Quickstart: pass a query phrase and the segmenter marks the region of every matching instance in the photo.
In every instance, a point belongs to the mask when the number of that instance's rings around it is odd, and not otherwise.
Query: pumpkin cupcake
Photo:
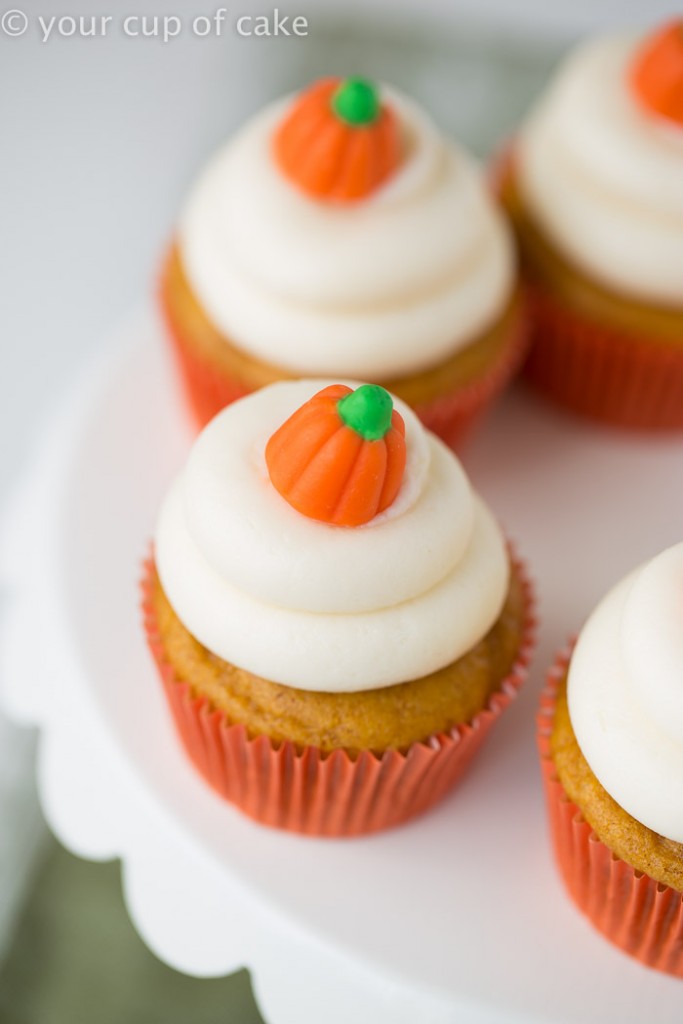
[[[511,700],[524,677],[533,628],[529,585],[490,512],[473,492],[457,459],[407,408],[378,385],[346,386],[302,381],[274,384],[229,406],[202,432],[163,506],[143,587],[146,631],[180,735],[195,765],[220,794],[262,823],[313,835],[354,835],[397,825],[437,802],[460,776],[499,713]]]
[[[652,35],[604,37],[583,45],[571,54],[520,132],[503,170],[502,194],[517,232],[534,325],[534,342],[528,366],[528,378],[545,395],[576,411],[616,425],[640,428],[683,429],[683,106],[683,23],[680,19]]]
[[[402,95],[360,79],[324,79],[297,96],[275,103],[251,121],[216,155],[192,191],[162,273],[161,304],[191,409],[202,427],[230,401],[272,382],[304,376],[354,377],[384,384],[414,409],[428,426],[452,443],[505,385],[522,358],[526,333],[516,281],[515,257],[509,232],[469,154],[443,138],[424,112]]]
[[[572,898],[605,937],[647,965],[683,978],[683,686],[683,543],[669,549],[628,576],[611,591],[588,620],[571,655],[561,654],[550,674],[539,717],[539,741],[552,835],[559,867]]]

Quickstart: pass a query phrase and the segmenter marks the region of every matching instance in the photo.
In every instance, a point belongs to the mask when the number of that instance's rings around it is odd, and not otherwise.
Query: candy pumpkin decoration
[[[296,510],[309,518],[340,526],[358,526],[368,522],[391,505],[400,488],[406,461],[405,428],[402,417],[394,410],[391,395],[378,385],[363,385],[355,390],[343,385],[332,385],[321,390],[295,412],[271,437],[266,447],[266,461],[271,482],[282,497]]]
[[[683,18],[666,25],[659,31],[647,39],[644,45],[637,55],[631,67],[631,83],[638,98],[648,110],[683,127]]]
[[[377,90],[373,83],[359,78],[342,79],[322,79],[300,95],[289,113],[276,131],[273,142],[276,161],[287,178],[306,193],[316,199],[341,202],[359,200],[369,195],[390,177],[400,163],[400,140],[398,124],[392,111],[380,102]]]

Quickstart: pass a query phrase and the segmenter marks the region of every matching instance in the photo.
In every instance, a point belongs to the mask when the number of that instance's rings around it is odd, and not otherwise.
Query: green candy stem
[[[356,77],[346,79],[342,82],[332,97],[332,108],[335,114],[342,120],[354,126],[361,126],[373,123],[380,114],[381,106],[376,86],[371,81],[361,78]]]
[[[364,440],[373,441],[382,439],[390,429],[393,409],[393,402],[388,392],[379,385],[365,384],[338,401],[337,409],[343,422],[361,436]]]

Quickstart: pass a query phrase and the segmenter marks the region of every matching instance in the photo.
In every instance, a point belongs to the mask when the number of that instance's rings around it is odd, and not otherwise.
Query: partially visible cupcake
[[[647,965],[683,978],[683,544],[670,548],[628,576],[609,593],[586,623],[571,656],[562,654],[550,674],[539,717],[539,742],[555,852],[564,880],[577,905],[609,940]]]
[[[534,335],[527,376],[541,392],[569,408],[619,426],[661,429],[683,429],[683,48],[683,21],[678,20],[651,36],[631,35],[608,36],[583,44],[567,58],[511,147],[503,173],[502,193],[520,242],[523,274],[529,288]]]
[[[454,443],[506,384],[523,357],[526,335],[511,237],[503,217],[488,194],[478,167],[466,152],[442,136],[424,112],[400,93],[359,79],[323,79],[299,95],[276,102],[250,121],[213,159],[191,193],[162,274],[161,303],[189,402],[201,426],[232,400],[275,381],[306,376],[351,377],[381,383],[416,410],[427,426]]]
[[[349,386],[307,381],[275,384],[229,406],[203,431],[163,506],[143,589],[146,631],[181,738],[199,770],[221,795],[264,824],[311,834],[353,835],[397,825],[434,804],[452,787],[524,677],[533,628],[530,588],[521,565],[511,557],[497,522],[471,488],[461,466],[446,446],[425,430],[411,410],[377,385]]]

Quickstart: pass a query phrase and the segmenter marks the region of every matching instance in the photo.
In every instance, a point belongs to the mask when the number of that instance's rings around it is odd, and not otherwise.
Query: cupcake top
[[[541,226],[567,258],[612,289],[644,301],[675,308],[683,306],[683,56],[683,22],[678,21],[653,36],[620,35],[601,38],[582,45],[568,57],[521,131],[518,148],[519,179],[523,196]]]
[[[180,224],[179,243],[184,272],[208,315],[233,344],[255,357],[295,373],[345,375],[373,380],[408,375],[434,365],[475,339],[502,314],[513,287],[514,255],[506,225],[488,194],[478,168],[463,150],[442,136],[423,110],[396,91],[361,80],[325,79],[298,95],[274,103],[254,118],[214,157],[192,192]]]
[[[572,725],[582,753],[600,783],[620,806],[645,826],[673,841],[683,842],[683,543],[670,548],[628,576],[608,594],[585,624],[571,659],[568,678],[568,704]]]
[[[388,686],[426,675],[461,657],[483,638],[500,615],[509,587],[509,562],[504,537],[488,509],[473,492],[458,460],[438,439],[424,429],[411,410],[377,386],[333,385],[321,380],[276,383],[229,406],[204,429],[163,505],[156,532],[155,557],[164,593],[187,630],[216,656],[272,681],[302,689],[342,693]]]

